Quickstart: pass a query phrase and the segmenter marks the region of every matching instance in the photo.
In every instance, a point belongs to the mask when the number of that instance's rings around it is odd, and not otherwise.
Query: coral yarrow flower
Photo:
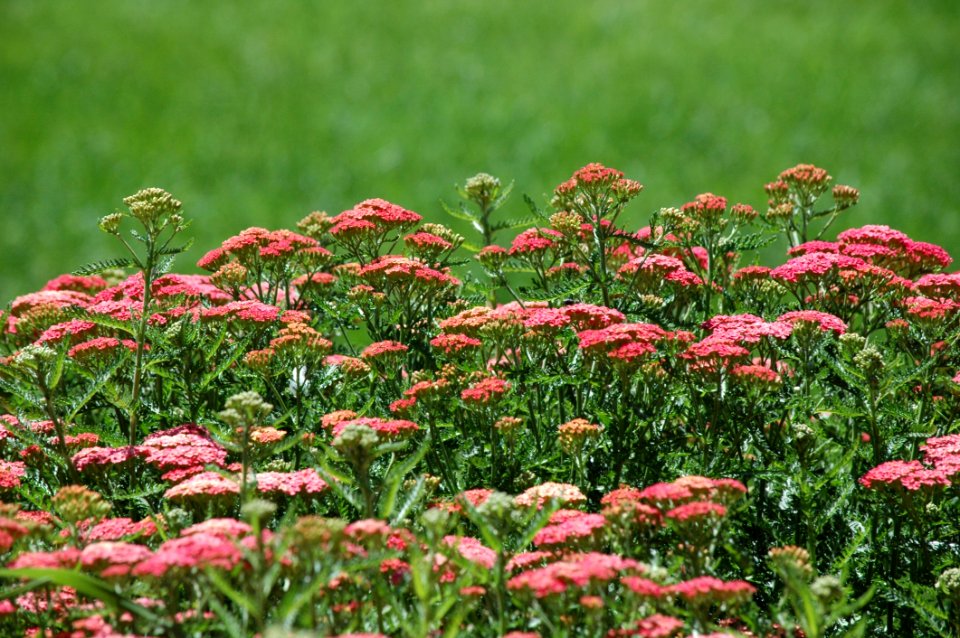
[[[548,525],[540,529],[533,539],[533,544],[539,548],[545,549],[561,547],[567,545],[576,545],[580,543],[595,540],[607,525],[607,520],[602,514],[592,514],[576,511],[560,510],[552,516]],[[557,517],[557,515],[570,511],[570,515]]]
[[[558,441],[562,450],[568,453],[574,453],[582,448],[584,444],[587,440],[594,440],[598,438],[603,431],[603,426],[589,422],[588,419],[578,418],[562,424],[558,428]]]
[[[555,246],[557,241],[562,240],[563,235],[557,231],[546,228],[532,228],[524,231],[516,236],[512,242],[508,254],[512,256],[519,255],[528,255],[543,252]]]
[[[392,356],[401,355],[409,350],[408,346],[398,342],[387,340],[372,343],[361,352],[361,358],[367,361],[376,360],[382,358],[389,358]]]
[[[78,471],[83,472],[88,469],[97,470],[103,470],[111,466],[123,464],[131,459],[146,454],[139,447],[110,448],[106,447],[88,447],[77,452],[72,458],[73,465]]]
[[[296,472],[258,472],[256,476],[257,490],[262,493],[282,493],[292,497],[300,494],[320,494],[328,489],[328,485],[312,467]]]
[[[187,499],[205,499],[210,497],[229,496],[238,495],[240,491],[239,485],[236,481],[226,477],[217,472],[202,472],[169,489],[164,494],[165,498],[172,500]]]
[[[0,489],[11,489],[19,487],[21,483],[20,479],[25,476],[26,470],[25,463],[18,461],[10,461],[0,460]]]
[[[725,581],[709,576],[703,576],[675,584],[665,589],[670,593],[674,594],[688,601],[705,602],[724,604],[742,603],[748,601],[756,591],[755,587],[745,581],[739,580]]]
[[[415,423],[411,421],[399,419],[386,419],[375,417],[360,417],[351,419],[337,421],[332,427],[331,433],[333,437],[337,437],[349,426],[365,426],[370,428],[376,432],[382,437],[391,438],[403,438],[411,435],[419,430],[419,426]]]
[[[547,482],[532,487],[515,497],[514,501],[518,505],[524,507],[535,507],[540,510],[552,499],[563,505],[578,505],[586,502],[586,497],[577,486],[565,483]]]
[[[135,566],[132,571],[133,575],[160,578],[167,576],[170,572],[209,567],[229,570],[243,561],[243,552],[241,546],[231,537],[217,533],[199,532],[168,540],[162,544],[153,555]]]
[[[125,348],[130,351],[135,351],[137,347],[136,342],[128,339],[122,340],[112,337],[99,337],[80,343],[70,348],[67,355],[78,360],[87,360],[107,355],[121,348]],[[149,350],[149,345],[144,348]]]
[[[784,323],[792,325],[795,329],[798,324],[804,323],[815,324],[822,332],[832,332],[836,335],[841,335],[845,333],[847,329],[846,323],[834,315],[828,313],[811,310],[799,310],[785,313],[776,319],[777,323]]]
[[[748,384],[762,386],[775,386],[781,383],[780,375],[769,367],[762,365],[737,365],[731,371],[731,376]]]
[[[562,560],[543,567],[532,569],[521,573],[507,581],[507,588],[516,592],[527,592],[538,598],[543,598],[564,593],[570,589],[583,589],[594,583],[610,582],[619,576],[621,572],[639,569],[639,564],[634,560],[614,555],[594,553],[570,554]]]
[[[868,471],[859,481],[867,489],[899,488],[912,492],[925,488],[944,487],[952,484],[946,472],[942,469],[925,467],[919,460],[908,461],[894,460],[882,464]]]
[[[501,398],[510,388],[511,384],[505,380],[495,377],[487,377],[465,389],[461,393],[461,399],[466,403],[472,405],[487,405]]]
[[[441,350],[447,355],[458,353],[467,350],[472,350],[482,346],[481,340],[464,334],[441,334],[431,340],[430,345],[435,348]]]
[[[697,501],[684,504],[672,509],[666,513],[666,518],[680,523],[684,523],[700,519],[716,518],[720,518],[726,515],[727,508],[720,504],[707,501]]]

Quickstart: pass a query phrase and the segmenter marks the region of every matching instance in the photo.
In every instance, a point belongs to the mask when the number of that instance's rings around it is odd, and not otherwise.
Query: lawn
[[[658,207],[683,203],[705,188],[765,209],[762,185],[788,166],[807,161],[828,168],[837,181],[861,188],[863,201],[838,227],[888,223],[960,256],[960,134],[960,75],[956,72],[958,16],[954,2],[701,2],[679,3],[450,1],[362,3],[123,1],[84,3],[4,0],[0,5],[0,288],[4,300],[36,288],[55,275],[110,254],[111,245],[96,228],[96,218],[122,205],[120,198],[144,186],[162,186],[184,201],[197,243],[177,268],[186,270],[204,250],[247,226],[288,227],[312,209],[340,211],[367,197],[384,197],[437,220],[442,216],[439,199],[454,200],[452,185],[481,170],[493,173],[540,200],[575,167],[594,160],[617,166],[647,186],[628,212],[638,226]]]

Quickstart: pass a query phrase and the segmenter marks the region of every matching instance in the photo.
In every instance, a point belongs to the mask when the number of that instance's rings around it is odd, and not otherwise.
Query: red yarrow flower
[[[386,419],[375,417],[360,417],[336,422],[332,427],[331,433],[334,438],[338,437],[348,426],[366,426],[378,433],[382,437],[394,439],[407,437],[419,430],[419,426],[411,421],[399,419]]]
[[[551,517],[551,523],[539,530],[533,539],[533,544],[538,547],[554,548],[567,545],[576,545],[585,541],[595,540],[607,524],[607,519],[601,514],[590,514],[572,510],[572,515],[557,521],[557,515],[568,510],[560,510]]]
[[[165,492],[164,497],[171,500],[188,499],[207,499],[211,497],[230,496],[238,495],[240,491],[239,485],[236,481],[216,472],[201,472],[172,487]]]
[[[611,630],[608,634],[608,638],[618,638],[622,636],[638,636],[642,638],[670,638],[680,632],[684,626],[684,622],[677,618],[660,614],[652,615],[635,621],[631,628]]]
[[[844,334],[847,329],[846,323],[834,315],[828,313],[811,310],[798,310],[788,312],[778,317],[777,322],[789,324],[795,327],[800,323],[807,323],[816,325],[822,332],[832,332],[838,336]]]
[[[755,587],[745,581],[740,580],[726,581],[710,576],[702,576],[667,587],[666,592],[676,595],[687,601],[701,603],[734,604],[747,602],[756,591]]]
[[[361,358],[367,361],[375,360],[384,357],[389,357],[392,355],[401,355],[409,350],[409,347],[401,343],[394,341],[387,340],[372,343],[361,352]]]
[[[442,351],[447,355],[455,354],[467,350],[472,350],[482,346],[481,340],[467,335],[453,333],[455,334],[441,334],[431,340],[429,345]]]
[[[324,492],[328,489],[328,485],[312,467],[294,472],[258,472],[256,475],[257,491],[267,494],[274,493],[281,493],[290,496],[319,494]]]
[[[511,384],[505,380],[495,377],[487,377],[465,389],[461,393],[461,398],[466,404],[476,406],[487,405],[501,398],[510,389]]]
[[[20,479],[25,476],[26,470],[25,462],[15,461],[10,461],[0,460],[0,489],[13,489],[19,487],[21,483]]]
[[[870,470],[859,480],[860,484],[869,489],[892,489],[899,488],[912,492],[927,488],[945,487],[952,484],[945,470],[938,468],[928,469],[918,460],[907,461],[893,460],[882,464]]]
[[[532,228],[526,230],[519,234],[514,238],[508,251],[510,256],[538,253],[543,252],[551,248],[555,245],[557,240],[561,240],[563,237],[562,233],[551,229],[543,228]]]
[[[120,348],[125,348],[131,352],[136,351],[137,345],[135,341],[127,339],[123,340],[112,337],[99,337],[78,344],[70,348],[68,352],[68,356],[80,360],[87,360],[94,357],[112,352]],[[149,350],[149,346],[145,346],[145,349]]]
[[[640,569],[636,561],[618,556],[597,553],[570,554],[565,559],[548,565],[523,572],[507,581],[507,588],[513,591],[529,593],[537,598],[543,598],[564,593],[570,589],[583,589],[594,583],[603,583],[612,581],[623,572]]]
[[[513,500],[516,504],[523,507],[535,507],[540,510],[552,499],[563,505],[578,505],[586,502],[586,497],[578,487],[572,484],[552,482],[546,482],[527,489]]]
[[[713,518],[720,518],[726,515],[727,508],[720,504],[707,501],[697,501],[681,505],[671,510],[666,513],[666,518],[681,523],[702,519]]]

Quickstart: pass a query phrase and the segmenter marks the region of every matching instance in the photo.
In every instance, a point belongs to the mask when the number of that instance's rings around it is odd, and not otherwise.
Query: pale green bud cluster
[[[130,210],[130,215],[142,222],[146,226],[152,226],[167,216],[175,226],[182,222],[182,218],[177,214],[182,207],[182,203],[166,191],[160,188],[153,187],[141,190],[123,200]]]
[[[258,393],[251,391],[247,391],[232,396],[228,399],[224,410],[218,413],[219,418],[229,425],[236,427],[248,427],[258,425],[269,415],[273,408],[272,404],[266,403]]]
[[[517,510],[517,506],[513,497],[502,492],[494,492],[481,504],[476,508],[478,513],[492,525],[497,528],[502,529],[510,524]]]
[[[99,222],[99,227],[103,232],[114,235],[118,235],[120,224],[124,216],[122,213],[112,213],[101,218]]]
[[[842,347],[851,355],[855,355],[864,349],[867,344],[867,339],[859,334],[852,332],[847,332],[839,337],[839,341]]]
[[[467,179],[463,190],[470,199],[482,205],[485,201],[488,203],[498,197],[500,192],[501,184],[500,179],[485,173],[480,173]]]
[[[884,367],[884,361],[882,353],[873,346],[865,346],[858,354],[854,356],[854,363],[862,372],[870,377],[874,377],[880,373]]]
[[[379,443],[379,437],[376,431],[366,425],[350,424],[333,440],[332,445],[357,471],[364,471],[374,461],[374,450]]]
[[[830,575],[825,575],[817,578],[811,585],[811,591],[821,603],[826,606],[844,599],[844,591],[841,582],[837,577]]]
[[[936,587],[950,597],[960,599],[960,568],[955,567],[946,570],[940,574],[936,582]]]
[[[241,508],[241,517],[245,520],[258,525],[262,525],[273,517],[277,509],[277,505],[270,501],[263,499],[256,498],[245,503]]]

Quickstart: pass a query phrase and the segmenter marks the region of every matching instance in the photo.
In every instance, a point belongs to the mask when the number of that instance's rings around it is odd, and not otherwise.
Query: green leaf
[[[452,217],[461,221],[474,222],[478,221],[480,219],[462,203],[458,209],[452,208],[441,200],[441,205],[446,213]]]
[[[0,578],[16,579],[30,578],[37,588],[51,583],[58,586],[71,587],[84,596],[100,601],[112,609],[126,612],[152,623],[159,622],[159,617],[145,607],[118,593],[105,581],[77,571],[66,569],[42,568],[20,568],[16,569],[0,569]],[[2,595],[6,598],[17,594],[7,592]]]
[[[500,208],[505,202],[509,197],[514,187],[514,182],[512,182],[505,187],[502,187],[500,196],[495,200],[491,204],[491,209],[496,210]]]
[[[478,253],[483,247],[476,244],[469,242],[465,241],[461,243],[461,247],[468,251],[472,253]]]
[[[769,245],[778,239],[779,235],[774,233],[758,232],[735,237],[732,242],[732,248],[738,252],[747,251],[754,251]]]
[[[198,391],[202,391],[206,389],[211,382],[220,378],[227,370],[231,368],[238,359],[245,354],[253,335],[246,337],[235,344],[227,356],[217,367],[206,374],[200,381],[198,385]]]
[[[535,224],[540,220],[536,217],[532,216],[528,216],[523,218],[500,221],[490,225],[491,231],[510,230],[514,230],[528,227]]]
[[[500,552],[504,550],[504,546],[502,541],[496,531],[467,499],[462,499],[461,502],[463,509],[470,521],[474,523],[481,535],[485,544],[495,551]]]
[[[520,289],[526,301],[552,301],[575,296],[590,285],[587,281],[574,281],[560,285],[549,291]]]
[[[504,273],[531,274],[535,274],[536,270],[532,267],[520,265],[505,265],[502,269],[503,274]]]
[[[284,627],[288,627],[293,626],[297,616],[305,605],[310,602],[317,593],[327,585],[327,580],[319,577],[314,577],[306,587],[299,587],[291,588],[281,600],[277,607],[277,615],[281,621]]]
[[[99,393],[104,386],[111,381],[114,373],[126,362],[130,355],[129,351],[123,348],[121,357],[109,368],[98,375],[80,398],[71,405],[68,409],[65,418],[65,422],[72,423],[77,415],[90,400]]]
[[[839,572],[845,572],[850,561],[857,552],[863,545],[869,534],[868,528],[864,526],[857,534],[847,545],[839,557],[835,559],[832,565],[832,571]]]
[[[336,473],[324,463],[320,463],[319,467],[315,468],[320,475],[332,490],[358,511],[362,512],[364,508],[364,504],[362,499],[357,490],[348,487],[352,482],[348,477]]]
[[[134,261],[129,258],[114,258],[91,263],[73,271],[72,274],[78,276],[85,276],[94,274],[111,269],[125,269],[135,265]]]
[[[237,619],[218,599],[210,598],[210,605],[215,611],[217,619],[223,622],[227,633],[234,638],[245,638],[247,634]]]
[[[141,499],[145,497],[159,494],[166,491],[166,486],[162,483],[161,483],[145,489],[132,492],[118,492],[112,495],[111,496],[111,500],[118,501]]]
[[[169,272],[175,260],[175,255],[168,255],[161,258],[154,267],[154,278],[159,277]]]
[[[163,248],[157,251],[157,255],[177,255],[186,252],[193,244],[195,240],[191,239],[184,245],[176,247],[169,247]]]
[[[417,480],[414,486],[409,492],[397,512],[391,523],[395,525],[405,521],[411,508],[420,501],[423,494],[425,482],[424,477],[420,476]]]
[[[397,495],[406,475],[414,469],[425,456],[430,446],[429,440],[425,440],[416,452],[397,465],[391,468],[384,481],[387,488],[384,492],[378,508],[378,512],[381,519],[389,519],[393,511]]]
[[[221,593],[231,600],[235,604],[242,609],[246,610],[251,616],[256,616],[258,611],[255,603],[250,598],[240,591],[233,587],[230,583],[219,570],[209,568],[204,571],[206,575]]]
[[[542,221],[549,222],[549,215],[546,211],[542,210],[530,196],[524,193],[523,199],[526,204],[535,217]]]
[[[946,638],[950,636],[948,624],[949,616],[938,604],[939,594],[934,588],[912,582],[909,578],[905,577],[896,581],[896,586],[886,587],[885,597],[889,598],[903,606],[912,609],[923,621],[927,626],[935,631],[940,636]]]
[[[47,380],[48,387],[52,390],[57,388],[62,377],[68,350],[66,347],[61,347],[58,351],[54,368]]]

